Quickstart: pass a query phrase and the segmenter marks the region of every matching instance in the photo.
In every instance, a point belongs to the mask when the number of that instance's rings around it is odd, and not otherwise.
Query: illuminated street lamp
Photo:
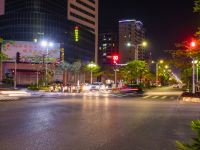
[[[44,40],[41,42],[41,46],[45,48],[46,48],[46,58],[48,58],[49,50],[49,48],[54,46],[54,43],[49,41]],[[45,73],[46,77],[45,81],[46,79],[45,83],[47,86],[47,74],[48,64],[47,66],[48,62],[46,62],[45,67]],[[46,61],[48,61],[47,59]]]
[[[131,47],[132,45],[129,41],[127,44],[127,47]]]
[[[168,69],[170,67],[167,65],[165,65],[165,69]]]
[[[88,64],[88,68],[89,68],[91,72],[91,77],[90,75],[91,79],[90,82],[92,85],[93,81],[93,69],[94,69],[98,66],[94,63],[92,62]]]
[[[161,67],[160,68],[159,63],[160,65],[164,63],[164,60],[158,60],[157,62],[153,61],[152,60],[152,64],[156,64],[156,84],[158,84],[158,78],[159,74],[158,76],[158,71]],[[169,66],[167,65],[165,65],[165,69],[169,69]],[[165,72],[165,71],[164,70],[164,72]]]
[[[138,50],[140,46],[145,47],[149,44],[145,41],[141,42],[143,43],[137,44],[136,45],[131,43],[132,42],[129,42],[125,45],[128,47],[135,47],[135,60],[138,60]]]
[[[160,60],[159,63],[162,64],[165,62],[162,60]]]

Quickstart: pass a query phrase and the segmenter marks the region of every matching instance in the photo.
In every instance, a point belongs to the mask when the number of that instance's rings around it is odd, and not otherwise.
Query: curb
[[[182,101],[187,102],[191,102],[200,103],[200,98],[188,97],[182,97]]]

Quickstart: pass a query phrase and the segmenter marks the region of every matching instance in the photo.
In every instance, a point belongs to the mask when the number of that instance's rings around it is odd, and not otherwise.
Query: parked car
[[[126,85],[120,89],[120,93],[131,93],[142,94],[144,92],[140,86],[136,84],[129,84],[127,85]]]
[[[86,83],[82,85],[82,91],[90,91],[91,88],[91,84]]]
[[[105,86],[102,82],[95,82],[92,84],[91,85],[90,91],[96,91],[105,90],[106,87]]]

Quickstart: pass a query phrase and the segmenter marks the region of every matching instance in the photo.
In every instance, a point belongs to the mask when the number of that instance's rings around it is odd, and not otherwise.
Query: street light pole
[[[138,51],[139,45],[137,43],[135,51],[135,60],[138,60]]]
[[[147,46],[147,42],[145,41],[141,42],[143,43],[137,44],[133,44],[130,42],[129,42],[125,45],[128,47],[135,47],[135,60],[138,60],[138,54],[139,48],[140,46],[145,47]]]
[[[93,73],[91,69],[91,80],[90,82],[92,85],[93,81]]]
[[[192,92],[194,95],[195,91],[195,62],[194,58],[192,58],[193,62],[192,60]]]
[[[91,75],[90,76],[90,82],[92,85],[93,79],[93,69],[98,66],[92,62],[89,64],[88,63],[88,67],[90,70]]]
[[[36,85],[37,83],[37,89],[38,87],[39,80],[38,77],[39,79],[38,71],[37,69],[37,79],[36,83],[37,81]]]
[[[158,63],[156,61],[156,86],[158,83]]]
[[[46,56],[45,70],[45,77],[46,75],[45,80],[45,84],[47,87],[48,82],[47,84],[47,79],[48,69],[47,71],[48,67],[48,58],[47,60],[49,53],[49,47],[53,47],[53,43],[48,41],[43,41],[42,40],[41,45],[46,48],[46,54],[45,58]]]
[[[197,62],[196,69],[196,80],[197,84],[199,79],[198,78],[199,71],[198,68],[199,67]]]
[[[45,70],[45,74],[46,78],[45,79],[45,84],[47,87],[47,81],[48,67],[48,43],[46,47],[47,48],[46,51],[46,59]]]

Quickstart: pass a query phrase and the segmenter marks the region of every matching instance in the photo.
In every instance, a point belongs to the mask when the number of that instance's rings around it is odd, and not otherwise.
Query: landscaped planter
[[[196,94],[186,92],[182,94],[182,100],[185,102],[199,102],[200,104],[200,93],[194,93]]]

